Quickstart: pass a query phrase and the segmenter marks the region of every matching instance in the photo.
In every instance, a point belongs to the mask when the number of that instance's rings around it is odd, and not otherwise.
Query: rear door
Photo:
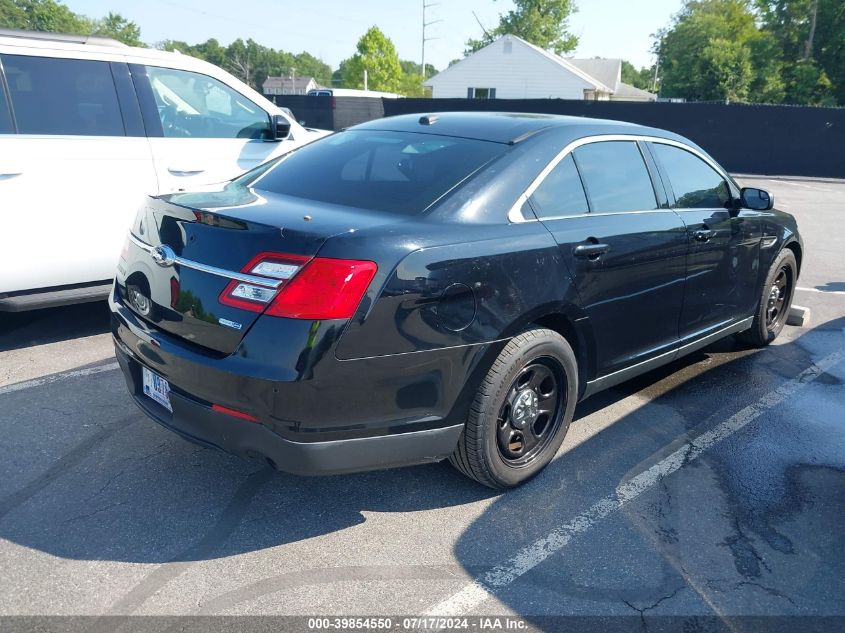
[[[196,72],[157,66],[132,64],[131,68],[141,102],[161,191],[166,193],[189,189],[196,186],[226,181],[302,143],[304,139],[273,140],[270,113],[218,79]]]
[[[739,192],[734,192],[726,177],[694,153],[674,145],[653,142],[649,146],[666,181],[667,192],[676,211],[687,225],[689,244],[684,301],[679,327],[681,338],[694,338],[725,326],[733,321],[750,315],[756,302],[759,288],[758,279],[759,246],[761,229],[758,212],[736,208],[734,201]]]
[[[141,201],[157,187],[149,149],[125,61],[118,55],[109,56],[111,60],[45,56],[44,49],[22,49],[29,54],[0,54],[17,132],[0,135],[0,290],[4,292],[108,280],[113,277],[124,236]]]
[[[603,375],[669,350],[678,342],[678,320],[681,308],[685,272],[686,230],[680,218],[668,208],[662,187],[656,189],[639,144],[632,140],[594,142],[580,146],[558,163],[532,194],[529,200],[537,215],[553,235],[559,245],[590,321],[595,337],[597,375]]]

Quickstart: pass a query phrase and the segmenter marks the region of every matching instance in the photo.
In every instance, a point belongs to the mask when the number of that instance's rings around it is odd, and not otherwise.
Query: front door
[[[150,144],[161,191],[167,193],[228,180],[294,147],[296,142],[290,139],[275,141],[268,112],[231,87],[214,78],[200,73],[163,67],[134,65],[131,68],[147,124]]]
[[[689,151],[673,145],[653,142],[650,148],[667,182],[667,189],[675,209],[687,226],[689,242],[684,302],[679,325],[681,339],[693,339],[724,327],[737,320],[751,315],[759,295],[759,249],[761,226],[758,212],[737,208],[734,201],[738,198],[725,177],[701,158]]]
[[[665,207],[665,193],[655,189],[637,141],[602,141],[581,146],[561,161],[532,194],[530,202],[536,214],[553,235],[567,264],[594,333],[596,354],[594,376],[601,376],[671,350],[679,342],[677,325],[682,303],[685,272],[686,232],[683,223],[675,213]]]

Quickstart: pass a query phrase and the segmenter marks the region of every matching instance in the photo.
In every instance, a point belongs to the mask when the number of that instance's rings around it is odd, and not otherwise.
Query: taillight
[[[241,271],[254,276],[283,281],[278,288],[234,280],[229,283],[220,296],[220,302],[226,305],[279,317],[302,319],[336,319],[351,318],[377,270],[377,265],[370,261],[317,258],[271,253],[261,253],[250,261]]]
[[[271,253],[260,253],[247,263],[240,271],[256,277],[263,277],[275,281],[282,280],[283,284],[294,275],[310,258],[305,256]],[[219,300],[222,304],[256,312],[263,311],[276,294],[279,289],[268,284],[267,286],[235,280],[231,280],[221,294]]]

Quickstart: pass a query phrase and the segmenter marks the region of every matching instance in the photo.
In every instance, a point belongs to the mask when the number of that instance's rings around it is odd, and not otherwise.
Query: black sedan
[[[524,114],[468,113],[394,117],[363,124],[308,145],[214,189],[149,198],[135,219],[122,254],[110,303],[117,355],[136,403],[153,419],[190,440],[247,457],[265,459],[278,469],[301,474],[340,473],[449,459],[461,472],[495,489],[516,486],[542,469],[559,449],[579,400],[734,333],[755,347],[769,344],[784,327],[804,252],[794,218],[773,208],[772,196],[760,189],[742,188],[701,148],[674,133],[617,122]]]

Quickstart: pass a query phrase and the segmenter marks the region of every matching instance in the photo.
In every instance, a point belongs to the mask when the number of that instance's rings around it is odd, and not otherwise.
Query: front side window
[[[25,134],[100,136],[125,136],[125,130],[109,62],[14,55],[1,55],[19,132]]]
[[[349,130],[309,144],[283,157],[272,168],[249,184],[258,189],[309,200],[407,215],[422,212],[443,195],[486,163],[507,151],[508,145],[478,140],[408,132]]]
[[[602,141],[581,146],[573,152],[590,200],[592,213],[600,213],[649,210],[657,209],[657,203],[651,179],[637,143],[632,141]]]
[[[676,200],[675,207],[681,209],[710,208],[728,208],[732,200],[729,186],[723,177],[705,162],[690,152],[677,147],[660,143],[653,143],[651,146],[669,178]]]
[[[147,72],[165,137],[190,138],[272,139],[268,113],[239,93],[216,79],[197,73],[167,68],[147,66]]]
[[[570,154],[560,161],[541,183],[531,197],[531,202],[538,216],[542,219],[583,214],[589,211],[586,195],[572,155]]]

